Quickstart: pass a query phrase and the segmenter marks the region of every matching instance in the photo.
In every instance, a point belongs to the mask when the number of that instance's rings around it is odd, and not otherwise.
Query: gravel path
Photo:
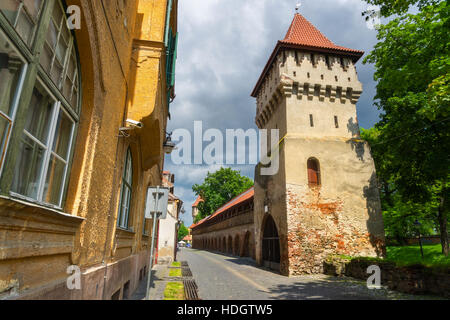
[[[364,282],[350,278],[340,278],[323,275],[301,276],[289,278],[262,268],[257,267],[252,259],[235,257],[194,249],[183,248],[178,252],[177,261],[188,261],[189,265],[199,289],[199,297],[204,300],[267,300],[274,299],[279,300],[328,299],[351,300],[361,299],[365,300],[384,299],[394,300],[399,299],[426,299],[430,297],[408,295],[384,289],[376,290],[371,290],[367,288]]]

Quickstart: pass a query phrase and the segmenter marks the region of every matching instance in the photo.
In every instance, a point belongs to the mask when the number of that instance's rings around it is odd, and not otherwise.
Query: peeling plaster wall
[[[62,212],[11,199],[0,198],[0,299],[109,299],[119,289],[123,298],[123,285],[129,281],[129,291],[133,292],[137,286],[142,269],[147,266],[151,237],[142,234],[146,191],[147,187],[160,184],[164,158],[162,147],[168,113],[165,79],[165,57],[161,43],[164,37],[167,1],[140,0],[136,1],[104,1],[104,8],[101,0],[67,0],[67,5],[79,5],[82,13],[81,29],[75,31],[80,61],[82,82],[82,96],[81,113],[68,185],[67,197]],[[117,229],[117,217],[124,162],[128,147],[131,149],[133,160],[133,191],[130,211],[129,230]],[[82,290],[68,290],[66,285],[67,269],[71,265],[80,266],[82,274]],[[134,130],[128,138],[119,136],[119,128],[125,125],[124,120],[130,117],[138,117],[146,126],[140,131]],[[146,230],[150,231],[151,220],[147,220]],[[176,27],[176,13],[171,25]],[[153,58],[147,60],[150,51]]]

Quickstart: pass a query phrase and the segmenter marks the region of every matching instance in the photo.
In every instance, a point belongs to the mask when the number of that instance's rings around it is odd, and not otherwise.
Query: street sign
[[[162,187],[156,186],[158,187],[149,187],[147,191],[147,195],[145,213],[145,218],[149,219],[153,219],[152,237],[151,244],[148,277],[147,281],[146,300],[149,300],[150,296],[150,286],[152,279],[153,260],[156,234],[156,226],[159,219],[165,219],[167,215],[168,198],[169,190],[170,189]]]
[[[153,213],[157,213],[159,219],[165,219],[167,214],[168,199],[169,189],[162,187],[149,187],[147,191],[147,195],[145,213],[145,218],[149,219],[153,219]]]

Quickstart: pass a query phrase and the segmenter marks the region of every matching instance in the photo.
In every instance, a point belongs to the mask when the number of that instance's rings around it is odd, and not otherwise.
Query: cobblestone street
[[[369,300],[386,299],[390,300],[403,299],[424,299],[428,297],[407,295],[383,289],[377,290],[371,290],[367,288],[364,282],[349,278],[339,278],[320,275],[292,277],[288,278],[267,270],[257,267],[251,259],[230,256],[194,249],[183,248],[178,252],[177,261],[188,261],[195,280],[199,288],[199,295],[202,300],[299,300],[306,299],[310,300],[317,299],[321,300],[336,299],[354,300],[358,299]]]

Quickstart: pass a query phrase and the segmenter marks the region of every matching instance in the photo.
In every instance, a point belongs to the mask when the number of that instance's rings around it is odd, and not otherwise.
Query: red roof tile
[[[252,198],[254,195],[254,187],[252,187],[234,198],[219,208],[211,215],[201,220],[196,224],[193,225],[189,228],[194,228],[198,226],[207,220],[211,219],[219,215],[229,209],[247,200]]]
[[[351,49],[336,45],[319,31],[317,28],[301,15],[296,13],[293,20],[284,39],[279,41],[273,51],[251,95],[252,97],[256,97],[259,89],[264,79],[279,51],[284,48],[302,49],[306,51],[337,54],[341,56],[347,56],[353,59],[354,62],[358,61],[365,52],[362,51]]]
[[[283,43],[304,46],[313,47],[343,51],[363,54],[363,51],[356,50],[343,47],[336,45],[320,32],[316,27],[300,14],[295,14],[294,18],[288,31],[284,39],[279,42]]]
[[[199,203],[204,201],[199,195],[196,200],[192,206],[193,207],[197,207]]]

